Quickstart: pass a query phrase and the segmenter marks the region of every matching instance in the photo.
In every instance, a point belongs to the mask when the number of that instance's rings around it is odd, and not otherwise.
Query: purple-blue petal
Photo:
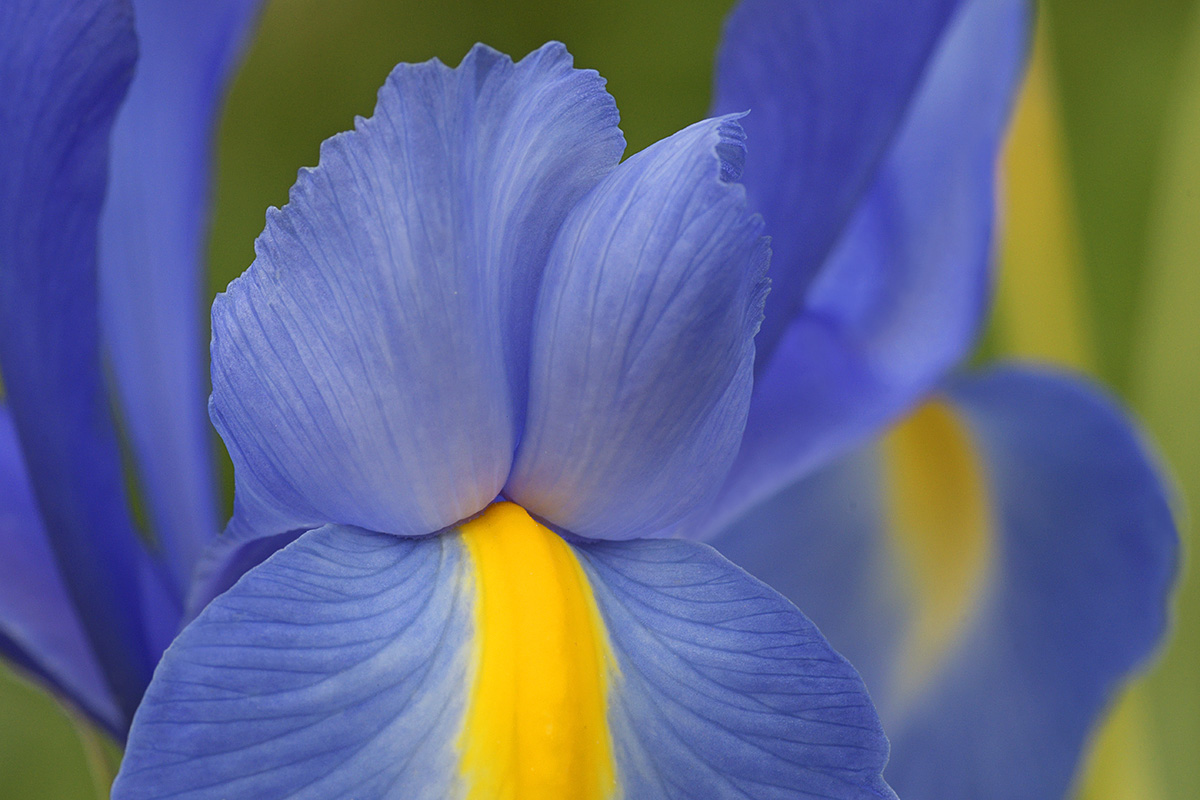
[[[112,0],[16,0],[0,5],[0,183],[0,370],[33,491],[61,577],[120,710],[132,715],[159,654],[143,626],[141,598],[146,558],[128,511],[119,452],[101,365],[97,311],[96,244],[98,219],[106,181],[109,132],[133,69],[136,47],[129,4]]]
[[[705,545],[685,540],[657,540],[575,543],[589,577],[620,670],[608,710],[623,797],[692,800],[751,797],[763,800],[814,798],[895,798],[880,774],[888,758],[888,744],[860,676],[795,606]]]
[[[479,45],[453,71],[438,62],[397,66],[381,90],[375,115],[323,144],[318,168],[302,171],[286,208],[270,211],[254,264],[214,305],[212,416],[234,459],[237,483],[236,514],[251,535],[272,535],[334,521],[400,535],[431,533],[482,510],[499,493],[508,475],[524,412],[530,312],[553,236],[575,201],[616,165],[624,146],[613,101],[594,72],[574,69],[564,46],[550,43],[515,64],[506,56]]]
[[[419,798],[427,800],[454,796],[458,762],[455,748],[465,704],[472,624],[470,581],[464,578],[465,551],[446,536],[412,540],[331,525],[308,533],[247,574],[235,587],[214,601],[168,650],[134,722],[124,763],[113,789],[113,800],[188,798],[265,800],[289,797]]]
[[[570,213],[552,250],[533,322],[528,419],[505,494],[549,522],[580,535],[595,538],[630,538],[655,534],[697,511],[721,483],[737,449],[750,396],[754,355],[753,338],[761,319],[769,250],[760,218],[749,212],[739,178],[744,155],[743,130],[733,117],[698,122],[627,160]]]
[[[946,397],[968,431],[985,473],[995,540],[990,563],[965,620],[952,642],[915,689],[899,680],[908,627],[907,574],[886,532],[892,524],[883,499],[879,455],[872,447],[854,452],[766,502],[713,541],[722,552],[803,606],[835,645],[863,671],[894,747],[886,776],[902,797],[925,800],[948,797],[1059,799],[1069,790],[1090,732],[1130,674],[1145,662],[1166,630],[1168,597],[1177,571],[1178,539],[1159,465],[1119,407],[1082,380],[1044,371],[1004,367],[953,382]]]
[[[758,346],[766,361],[793,316],[803,308],[806,290],[822,266],[875,178],[877,169],[902,124],[931,56],[962,0],[828,2],[824,0],[742,0],[727,21],[717,63],[715,111],[721,113],[752,112],[744,122],[750,141],[751,153],[744,180],[754,208],[763,214],[773,241],[773,289]]]
[[[329,525],[305,534],[255,568],[205,609],[168,650],[138,713],[113,794],[114,800],[228,800],[296,797],[415,798],[434,800],[461,795],[475,778],[464,772],[464,733],[476,721],[471,706],[486,656],[489,618],[480,608],[497,574],[479,569],[478,551],[454,534],[410,539]],[[789,602],[703,545],[679,540],[574,543],[581,577],[595,601],[604,649],[612,654],[593,665],[603,670],[607,711],[588,735],[610,743],[616,796],[631,798],[895,798],[880,776],[888,746],[860,677]],[[545,654],[534,635],[532,652],[511,652],[514,670]],[[568,694],[556,714],[579,712]],[[509,579],[524,580],[523,564],[512,562]],[[581,665],[565,657],[557,665],[574,669]],[[520,763],[535,773],[545,763]]]
[[[36,504],[12,421],[6,409],[0,404],[0,551],[5,555],[0,561],[0,655],[35,675],[109,731],[123,731],[126,722],[113,699],[61,577]]]
[[[934,52],[881,161],[873,169],[868,190],[859,194],[837,241],[806,286],[801,307],[792,310],[768,300],[766,326],[782,326],[772,350],[758,367],[754,394],[741,450],[713,517],[720,524],[855,444],[913,404],[968,352],[986,309],[990,284],[996,160],[1025,58],[1030,11],[1025,0],[968,0],[942,30]],[[770,208],[768,232],[778,244],[798,230],[784,211]],[[778,284],[787,280],[786,249],[771,270]],[[772,84],[781,97],[795,96],[803,87],[787,83]],[[885,39],[917,35],[899,24]],[[774,166],[772,174],[787,182],[791,165]],[[829,197],[814,194],[804,200],[822,207],[830,205]],[[804,112],[819,118],[826,109],[815,105]],[[787,131],[783,142],[767,145],[791,151]],[[758,26],[775,27],[775,19],[757,18]],[[886,54],[892,47],[868,38]]]
[[[107,355],[151,525],[170,566],[178,593],[184,593],[198,552],[220,531],[209,425],[205,404],[209,384],[204,355],[205,256],[215,131],[222,96],[258,8],[260,0],[134,0],[138,55],[134,77],[111,133],[108,186],[100,222],[99,271],[100,318]]]

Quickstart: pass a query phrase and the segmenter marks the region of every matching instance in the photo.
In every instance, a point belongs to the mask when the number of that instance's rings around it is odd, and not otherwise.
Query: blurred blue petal
[[[1084,382],[1052,373],[1008,367],[956,382],[947,392],[955,416],[964,423],[983,466],[990,503],[991,546],[986,571],[975,585],[956,635],[915,686],[905,673],[905,652],[916,629],[910,587],[913,576],[897,557],[879,450],[867,447],[781,493],[725,532],[714,542],[725,554],[802,605],[837,647],[863,672],[894,745],[886,776],[902,796],[916,800],[950,797],[1057,799],[1064,796],[1090,730],[1131,670],[1143,663],[1165,630],[1167,600],[1178,558],[1175,528],[1157,466],[1119,408]]]
[[[0,562],[0,654],[37,675],[111,732],[123,729],[126,724],[112,697],[59,573],[33,494],[11,418],[5,408],[0,405],[0,550],[4,555]]]
[[[198,552],[219,532],[209,424],[205,413],[208,379],[204,351],[205,255],[215,127],[222,95],[260,0],[134,0],[138,55],[134,77],[112,130],[108,188],[100,220],[99,271],[100,320],[115,385],[153,527],[173,573],[178,593],[183,594]]]
[[[1029,10],[1024,0],[969,0],[940,32],[940,39],[882,160],[872,166],[868,191],[855,194],[853,215],[838,225],[838,239],[821,244],[819,271],[809,267],[801,306],[784,289],[797,268],[796,249],[818,240],[806,215],[842,211],[843,199],[820,183],[809,186],[813,161],[827,156],[795,144],[805,141],[801,120],[832,118],[830,132],[809,134],[832,147],[851,147],[859,121],[836,113],[843,103],[862,103],[856,84],[889,86],[890,70],[905,75],[909,62],[898,55],[926,40],[909,26],[931,25],[942,13],[897,11],[913,21],[902,23],[882,14],[854,22],[852,44],[816,39],[832,53],[809,61],[800,36],[774,17],[743,11],[732,30],[764,37],[774,48],[755,56],[789,64],[790,71],[841,70],[809,80],[829,82],[830,88],[763,132],[765,154],[787,153],[788,160],[756,166],[755,111],[747,119],[751,145],[747,177],[753,198],[762,203],[774,244],[773,280],[784,290],[767,301],[767,330],[787,325],[759,365],[743,447],[719,502],[721,522],[830,459],[910,405],[968,351],[987,303],[997,154],[1025,56]],[[803,81],[784,70],[781,77],[763,78],[763,89],[784,98],[807,95]],[[755,55],[753,49],[736,58],[727,52],[721,64],[758,74],[767,68],[736,66]],[[783,19],[808,19],[808,3],[794,3]],[[834,173],[820,180],[858,182],[859,167],[852,177]],[[867,51],[870,78],[857,73]],[[871,4],[829,4],[835,9],[866,8]],[[878,133],[872,123],[863,135]]]
[[[459,761],[454,750],[465,704],[472,615],[463,549],[448,537],[405,539],[330,525],[308,533],[249,574],[238,585],[212,603],[167,652],[135,721],[126,758],[113,791],[113,798],[197,798],[266,800],[286,797],[423,798],[434,800],[452,796]]]
[[[717,60],[716,113],[752,112],[743,123],[750,138],[751,155],[744,180],[752,205],[763,214],[773,239],[772,295],[758,346],[765,364],[791,319],[804,307],[807,288],[822,267],[871,184],[906,115],[931,58],[962,0],[921,0],[899,3],[889,0],[830,2],[823,0],[742,0],[728,18]]]
[[[879,774],[887,760],[888,744],[860,677],[791,603],[702,544],[675,539],[575,544],[590,576],[621,672],[609,714],[625,798],[710,798],[894,798]]]
[[[381,90],[375,116],[323,144],[319,168],[303,170],[284,210],[270,210],[255,264],[214,305],[212,417],[230,449],[237,475],[236,514],[253,534],[276,534],[333,521],[401,535],[430,533],[480,511],[505,485],[524,410],[529,316],[552,237],[572,204],[615,165],[624,146],[613,101],[594,72],[574,70],[564,47],[551,43],[516,64],[500,53],[478,45],[455,71],[435,62],[397,67]]]
[[[631,538],[657,533],[709,498],[724,477],[736,451],[749,400],[754,353],[753,338],[761,319],[769,248],[762,234],[762,220],[747,211],[744,190],[738,183],[744,154],[742,129],[732,117],[698,123],[630,158],[570,213],[552,250],[533,323],[528,421],[505,494],[539,516],[578,535],[596,538]]]
[[[128,512],[117,443],[100,364],[96,277],[96,233],[106,177],[109,131],[132,72],[136,47],[128,3],[102,0],[13,0],[0,5],[0,172],[0,362],[9,404],[39,508],[61,575],[120,710],[131,716],[159,654],[142,624],[141,593],[148,564]],[[151,613],[171,615],[173,608],[148,609]]]

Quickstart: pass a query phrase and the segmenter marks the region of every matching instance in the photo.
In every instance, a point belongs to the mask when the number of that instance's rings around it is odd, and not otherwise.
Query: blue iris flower
[[[0,427],[0,650],[129,745],[114,797],[889,797],[879,716],[893,741],[887,779],[904,797],[1063,797],[1092,723],[1161,635],[1175,560],[1175,530],[1153,460],[1117,407],[1079,379],[1011,365],[947,378],[969,347],[987,303],[996,155],[1025,53],[1029,10],[1019,0],[930,0],[920,3],[743,0],[729,20],[719,58],[715,115],[620,163],[624,144],[604,82],[551,44],[517,62],[479,46],[454,70],[435,62],[394,70],[372,117],[327,143],[258,240],[256,262],[214,306],[211,414],[236,464],[235,517],[218,539],[202,409],[203,381],[196,320],[211,119],[254,3],[124,3],[111,0],[16,0],[0,8],[0,364],[7,392]],[[111,384],[152,535],[138,535],[108,399]],[[771,293],[763,307],[769,233]]]

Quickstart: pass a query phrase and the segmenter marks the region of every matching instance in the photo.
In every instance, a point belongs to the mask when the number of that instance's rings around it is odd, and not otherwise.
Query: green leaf
[[[1173,116],[1168,128],[1163,167],[1155,200],[1146,266],[1145,291],[1137,332],[1133,339],[1132,390],[1135,403],[1179,483],[1182,529],[1187,557],[1183,585],[1177,599],[1175,631],[1164,658],[1149,684],[1167,793],[1171,797],[1200,797],[1200,761],[1195,756],[1196,743],[1200,741],[1200,682],[1196,666],[1200,663],[1200,577],[1194,560],[1200,539],[1195,513],[1200,507],[1200,286],[1200,38],[1200,13],[1194,15]]]

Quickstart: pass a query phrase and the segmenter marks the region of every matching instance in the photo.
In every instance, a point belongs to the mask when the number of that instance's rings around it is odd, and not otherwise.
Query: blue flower
[[[0,315],[0,368],[6,393],[0,406],[0,608],[0,651],[51,686],[113,735],[122,740],[160,655],[178,630],[193,565],[219,525],[206,418],[202,320],[192,311],[202,304],[201,257],[208,199],[209,143],[225,79],[258,4],[252,0],[218,0],[201,4],[139,0],[135,16],[128,0],[15,0],[0,7]],[[148,547],[133,512],[123,464],[131,462],[154,544]],[[125,455],[110,410],[110,388],[120,404]]]
[[[1174,527],[1151,458],[1114,405],[1075,379],[1012,366],[946,379],[970,345],[987,302],[995,155],[1024,55],[1027,7],[1017,0],[829,3],[744,0],[730,19],[720,57],[715,115],[618,164],[624,145],[604,83],[552,44],[517,62],[479,46],[454,71],[435,62],[393,71],[373,116],[327,144],[258,240],[256,262],[214,306],[212,416],[238,468],[235,517],[217,542],[197,395],[194,306],[209,127],[219,87],[253,4],[138,4],[138,75],[121,103],[133,60],[132,18],[120,2],[19,0],[0,9],[0,130],[9,146],[0,156],[0,362],[9,395],[0,430],[0,540],[14,557],[0,564],[0,649],[121,737],[166,643],[197,613],[163,658],[138,711],[115,797],[430,796],[716,797],[893,796],[880,777],[888,748],[860,678],[793,605],[701,542],[706,541],[802,606],[863,673],[894,744],[887,779],[906,797],[1062,797],[1088,730],[1122,679],[1160,637],[1175,555]],[[156,545],[147,548],[134,532],[100,357],[108,361]],[[763,315],[765,232],[772,236],[771,293]]]

